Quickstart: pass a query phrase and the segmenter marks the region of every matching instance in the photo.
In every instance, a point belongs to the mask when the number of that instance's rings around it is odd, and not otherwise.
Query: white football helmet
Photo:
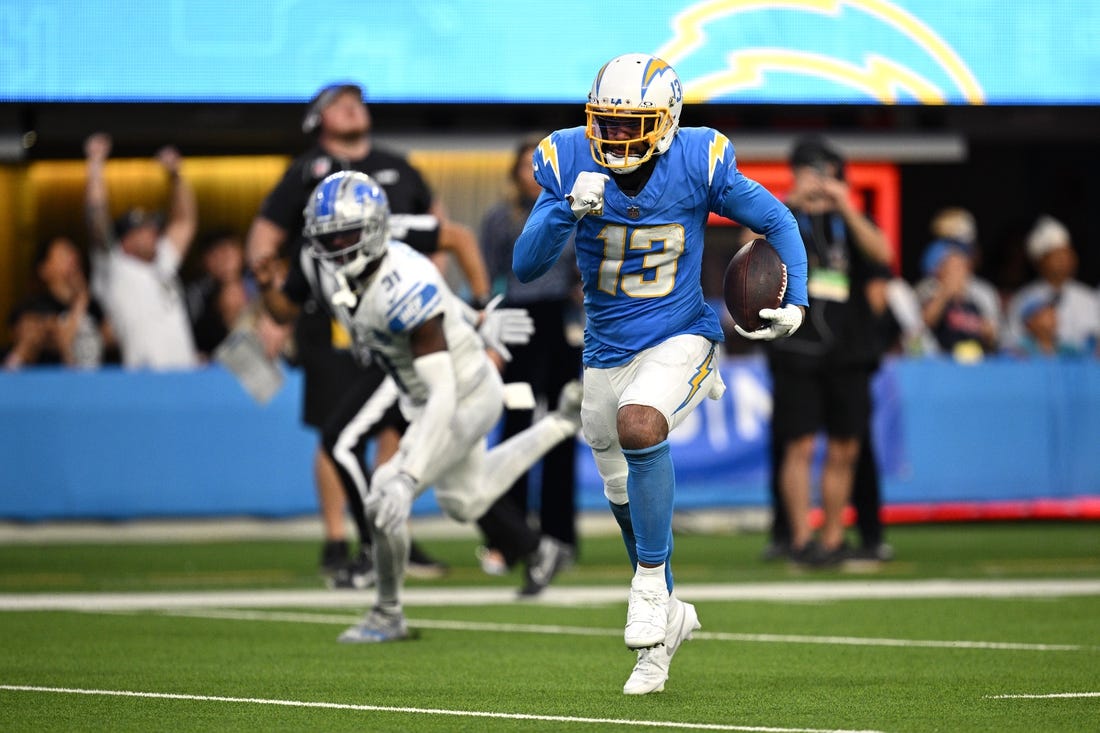
[[[622,174],[634,171],[647,160],[668,150],[677,131],[683,102],[683,90],[677,74],[665,61],[647,54],[632,53],[619,56],[606,63],[599,71],[592,86],[586,106],[587,126],[586,135],[590,141],[592,156],[597,163],[615,173]]]
[[[387,197],[380,185],[366,174],[355,171],[341,171],[328,176],[315,187],[304,210],[305,222],[303,232],[310,245],[309,254],[345,278],[361,275],[370,263],[378,259],[385,253],[389,234],[389,211]]]

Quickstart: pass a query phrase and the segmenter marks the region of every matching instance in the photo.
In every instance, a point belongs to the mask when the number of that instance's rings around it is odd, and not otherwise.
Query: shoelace
[[[638,591],[632,591],[634,599],[643,603],[638,603],[630,604],[628,621],[634,621],[646,615],[654,609],[660,606],[665,599],[664,594],[658,591],[636,590]]]

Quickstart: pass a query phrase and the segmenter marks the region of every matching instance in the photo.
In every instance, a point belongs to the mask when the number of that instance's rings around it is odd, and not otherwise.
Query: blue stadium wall
[[[0,518],[27,521],[87,518],[117,520],[147,517],[296,516],[317,511],[311,466],[316,440],[299,422],[300,374],[289,369],[283,390],[266,406],[255,404],[227,371],[213,366],[196,372],[154,374],[108,369],[92,372],[40,369],[0,375]],[[889,361],[876,378],[874,427],[886,505],[931,505],[955,502],[1070,501],[1100,497],[1100,362],[994,360],[967,366],[939,360]],[[709,401],[673,434],[678,509],[695,509],[767,506],[767,438],[772,405],[766,366],[756,357],[725,360],[721,370],[729,389],[721,400]],[[579,505],[588,511],[607,508],[590,455],[578,450]],[[430,491],[413,508],[420,515],[439,512]]]

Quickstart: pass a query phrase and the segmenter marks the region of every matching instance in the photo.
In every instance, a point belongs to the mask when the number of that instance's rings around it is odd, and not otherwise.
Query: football
[[[761,309],[779,307],[786,289],[786,276],[782,261],[775,249],[765,239],[759,238],[740,248],[730,261],[725,272],[723,284],[725,304],[735,323],[746,331],[755,331],[765,324],[758,314]]]

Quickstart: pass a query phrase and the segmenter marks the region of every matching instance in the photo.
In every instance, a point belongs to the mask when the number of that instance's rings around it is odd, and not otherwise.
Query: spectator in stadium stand
[[[1100,301],[1097,292],[1075,278],[1078,264],[1077,254],[1072,244],[1069,230],[1058,219],[1045,215],[1040,217],[1029,234],[1026,243],[1028,257],[1040,276],[1019,290],[1008,303],[1008,327],[1007,344],[1010,348],[1019,346],[1026,333],[1022,313],[1025,305],[1043,297],[1056,301],[1058,342],[1073,348],[1100,354]]]
[[[84,142],[87,167],[86,192],[86,209],[92,252],[92,292],[104,307],[119,343],[123,365],[129,368],[176,369],[190,368],[199,364],[178,272],[196,234],[198,219],[196,201],[192,187],[181,174],[182,157],[174,147],[167,146],[157,151],[156,158],[170,181],[170,208],[166,222],[160,215],[137,208],[130,208],[111,226],[105,169],[112,145],[110,135],[96,132]]]
[[[956,206],[948,206],[937,211],[933,216],[930,223],[930,232],[933,240],[945,240],[956,244],[969,255],[971,267],[970,290],[981,303],[997,303],[997,328],[1002,340],[1004,335],[1003,301],[997,287],[990,281],[978,275],[982,262],[981,242],[978,238],[976,219],[969,210]]]
[[[882,230],[854,207],[845,178],[845,159],[823,139],[812,135],[795,142],[789,161],[795,178],[787,202],[798,223],[809,264],[808,292],[810,305],[804,325],[789,338],[768,343],[766,350],[774,391],[772,437],[778,469],[778,486],[790,533],[765,549],[765,556],[786,556],[796,564],[814,567],[837,565],[853,555],[846,538],[843,514],[852,496],[854,476],[861,450],[870,429],[871,407],[870,381],[881,357],[879,342],[866,334],[875,328],[875,317],[867,298],[867,285],[882,274],[892,261],[892,252]],[[810,520],[813,461],[817,434],[823,429],[826,436],[826,455],[820,482],[823,522],[816,536]]]
[[[37,365],[63,365],[82,368],[97,368],[103,361],[106,344],[110,344],[112,337],[108,323],[99,304],[90,294],[81,252],[68,236],[52,236],[42,241],[36,249],[34,263],[37,291],[13,308],[9,321],[14,337],[12,346],[3,361],[4,368],[11,370]]]
[[[1031,296],[1029,300],[1020,304],[1019,315],[1025,331],[1023,336],[1016,345],[1008,349],[1009,353],[1022,357],[1044,357],[1077,358],[1088,355],[1090,351],[1082,344],[1065,341],[1059,333],[1058,322],[1059,297],[1040,292]]]
[[[245,278],[243,244],[239,235],[229,230],[218,230],[205,235],[200,246],[202,257],[202,274],[186,286],[186,301],[196,347],[202,358],[209,360],[217,346],[221,343],[258,295],[254,282]]]
[[[936,338],[941,350],[962,362],[974,361],[997,351],[1000,341],[1000,308],[996,290],[974,276],[972,255],[965,246],[954,240],[936,239],[929,244],[922,255],[923,279],[915,286],[925,323]]]

